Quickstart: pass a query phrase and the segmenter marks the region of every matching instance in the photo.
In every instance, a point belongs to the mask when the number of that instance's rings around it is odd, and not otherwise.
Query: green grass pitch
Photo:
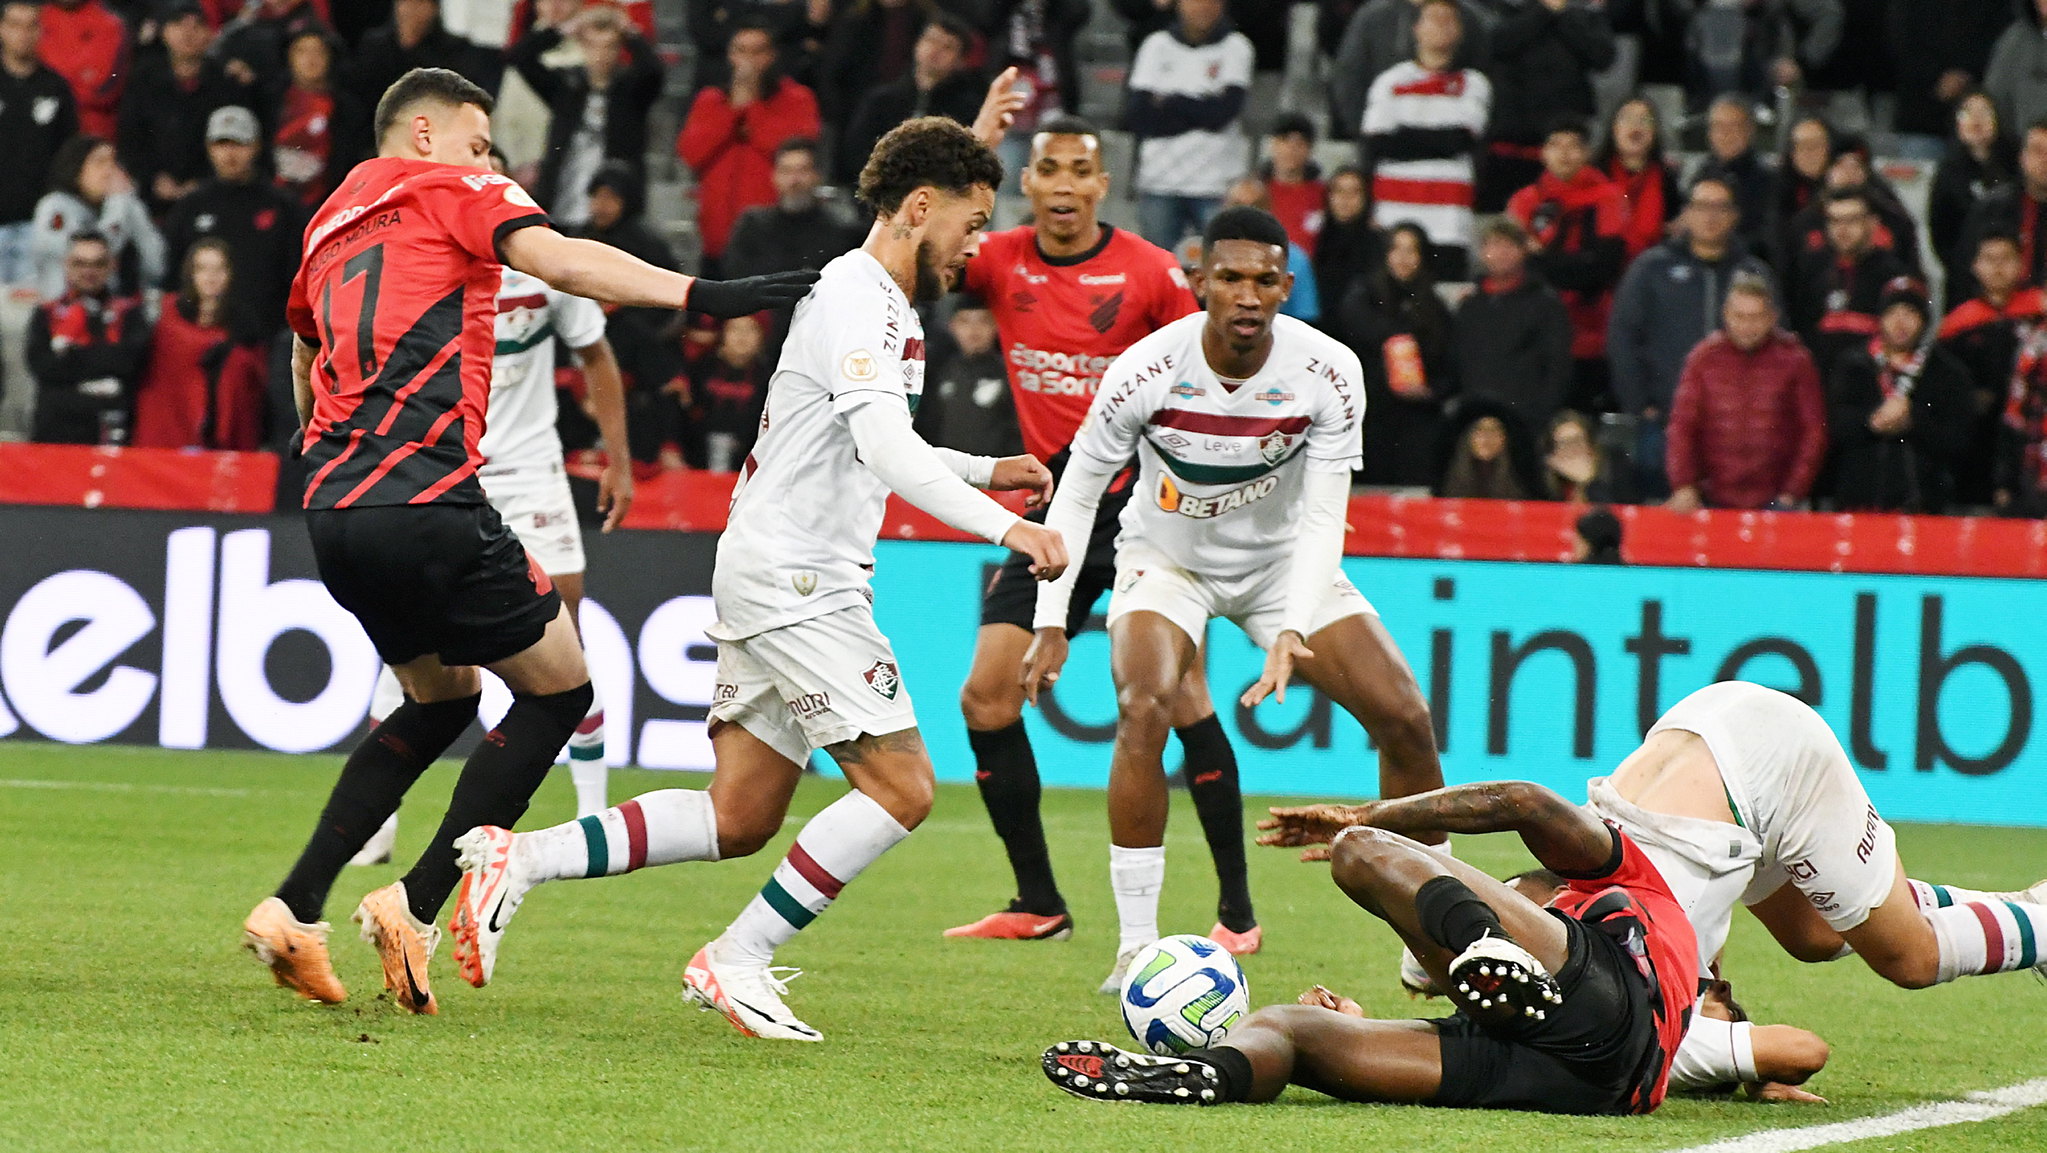
[[[679,999],[679,969],[761,883],[788,840],[747,861],[650,870],[630,877],[552,885],[528,900],[487,990],[462,985],[442,949],[434,974],[443,1016],[412,1019],[381,998],[374,956],[345,921],[360,894],[395,877],[398,867],[349,870],[331,901],[337,968],[354,995],[344,1007],[300,1004],[237,948],[239,918],[274,885],[296,852],[336,772],[336,758],[55,747],[0,744],[0,1150],[492,1150],[1135,1149],[1666,1150],[1767,1128],[1840,1121],[2047,1075],[2047,989],[2025,974],[1974,980],[1915,994],[1892,989],[1855,962],[1804,967],[1776,952],[1752,921],[1737,925],[1727,968],[1752,1013],[1813,1028],[1834,1044],[1834,1063],[1812,1086],[1834,1102],[1825,1108],[1677,1099],[1652,1117],[1587,1119],[1347,1105],[1295,1089],[1274,1106],[1179,1110],[1073,1101],[1051,1087],[1036,1068],[1042,1046],[1065,1037],[1122,1038],[1113,1000],[1093,993],[1114,952],[1101,795],[1048,792],[1045,821],[1080,928],[1072,942],[1022,944],[941,941],[940,930],[993,909],[1009,892],[998,846],[971,789],[942,787],[931,822],[859,880],[782,958],[805,969],[789,1000],[828,1040],[815,1047],[748,1040]],[[1253,882],[1268,945],[1246,965],[1255,1004],[1289,999],[1315,980],[1353,994],[1378,1015],[1419,1013],[1394,985],[1395,939],[1334,892],[1323,868],[1253,848]],[[2047,831],[1906,827],[1899,844],[1915,876],[1995,889],[2047,876]],[[1176,798],[1162,924],[1167,931],[1205,931],[1212,922],[1214,883],[1191,809]],[[2047,1108],[1852,1146],[1934,1150],[2047,1149]],[[446,764],[427,775],[406,808],[400,855],[419,851],[455,774]],[[1525,860],[1511,840],[1464,838],[1459,855],[1497,871]],[[528,826],[570,816],[570,788],[559,773],[537,798]],[[614,775],[612,797],[701,779],[624,771]],[[799,817],[831,801],[840,785],[809,780],[796,798]]]

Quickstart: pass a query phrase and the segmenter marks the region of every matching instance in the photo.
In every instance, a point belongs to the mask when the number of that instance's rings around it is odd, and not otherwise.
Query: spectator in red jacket
[[[1619,188],[1628,213],[1624,232],[1625,262],[1632,262],[1638,255],[1666,239],[1669,226],[1683,205],[1676,178],[1676,166],[1665,155],[1659,116],[1652,101],[1636,96],[1617,107],[1608,123],[1606,133],[1593,158],[1592,165]]]
[[[336,63],[342,46],[330,31],[314,26],[292,35],[287,51],[289,83],[272,104],[271,154],[277,186],[310,210],[318,207],[354,165],[372,153],[370,114],[351,93],[335,86]]]
[[[1768,281],[1750,273],[1736,276],[1723,309],[1723,329],[1708,336],[1686,359],[1668,427],[1667,470],[1674,491],[1667,507],[1688,513],[1706,505],[1744,509],[1796,507],[1807,499],[1827,453],[1826,404],[1814,359],[1793,335],[1777,327],[1777,312]]]
[[[139,298],[115,296],[110,289],[114,258],[106,239],[96,232],[82,232],[70,239],[64,295],[41,304],[30,319],[27,359],[39,391],[32,438],[39,443],[120,444],[127,440],[133,391],[150,334]]]
[[[228,315],[228,291],[232,279],[231,256],[226,242],[215,236],[196,241],[185,258],[178,294],[166,303],[156,328],[136,399],[135,446],[177,448],[194,447],[251,451],[260,448],[265,424],[265,362],[259,351],[235,340]]]
[[[1291,112],[1278,115],[1269,136],[1269,159],[1261,171],[1272,205],[1271,211],[1287,231],[1290,241],[1311,259],[1315,254],[1317,241],[1322,225],[1326,186],[1312,157],[1316,131],[1312,120],[1302,113]]]
[[[1544,171],[1536,183],[1512,195],[1507,210],[1530,234],[1531,267],[1561,296],[1570,314],[1572,327],[1573,388],[1564,406],[1583,411],[1609,410],[1606,335],[1614,290],[1625,268],[1627,208],[1621,189],[1588,163],[1590,155],[1586,124],[1572,116],[1553,123],[1542,147]]]
[[[40,55],[44,63],[63,76],[74,92],[82,132],[108,139],[115,137],[120,99],[126,76],[130,48],[126,24],[99,0],[52,0],[43,7]]]
[[[1956,500],[1962,504],[1982,505],[1993,502],[1993,467],[2022,332],[2036,328],[2047,313],[2047,295],[2038,287],[2025,285],[2020,238],[2009,233],[1991,232],[1978,239],[1973,257],[1973,281],[1977,295],[1955,307],[1938,329],[1938,343],[1964,366],[1971,386],[1976,422],[1956,469]]]
[[[678,155],[697,175],[698,229],[703,242],[703,274],[716,276],[733,224],[745,209],[776,201],[773,179],[776,148],[793,137],[815,137],[820,131],[818,104],[811,90],[779,73],[775,43],[766,25],[754,21],[737,27],[726,50],[732,78],[723,86],[698,91],[677,142]]]

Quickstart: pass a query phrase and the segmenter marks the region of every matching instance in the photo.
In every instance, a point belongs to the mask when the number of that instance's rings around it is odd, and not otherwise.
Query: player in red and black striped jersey
[[[983,300],[996,318],[1005,364],[1026,449],[1059,472],[1106,369],[1131,343],[1199,308],[1175,257],[1133,233],[1098,221],[1097,211],[1110,186],[1097,129],[1085,120],[1064,115],[1048,121],[1036,132],[1022,185],[1035,213],[1033,223],[988,235],[966,272],[963,288]],[[1024,695],[1016,674],[1029,643],[1038,583],[1025,567],[1005,562],[986,589],[974,662],[961,696],[981,794],[1016,875],[1016,896],[1005,910],[948,931],[947,936],[1004,939],[1060,939],[1072,933],[1072,919],[1056,884],[1039,816],[1040,778],[1022,718]],[[1220,887],[1216,936],[1237,951],[1255,952],[1260,936],[1248,888],[1236,761],[1197,662],[1176,700],[1172,721],[1186,754],[1184,774],[1215,858]],[[1083,628],[1114,579],[1113,541],[1129,491],[1128,475],[1118,478],[1102,501],[1072,604],[1070,632]]]
[[[244,924],[244,941],[284,984],[311,999],[335,1003],[346,996],[328,961],[321,910],[336,875],[394,810],[409,785],[468,727],[480,700],[479,666],[488,667],[513,689],[513,706],[466,763],[441,826],[421,859],[402,880],[366,896],[354,917],[382,956],[386,987],[408,1011],[435,1013],[426,967],[439,935],[432,922],[461,875],[452,841],[477,824],[513,825],[593,698],[573,625],[551,583],[487,503],[476,475],[494,352],[495,300],[504,265],[527,272],[568,293],[629,306],[690,308],[727,317],[795,303],[816,275],[806,272],[717,284],[662,270],[600,243],[563,237],[519,186],[489,170],[491,97],[455,72],[418,68],[391,85],[376,109],[379,156],[356,167],[313,216],[286,309],[295,334],[293,367],[307,469],[306,514],[319,572],[332,596],[355,615],[405,690],[406,700],[352,753],[300,860],[275,895],[260,904]]]
[[[1656,866],[1625,833],[1550,790],[1524,782],[1491,782],[1355,806],[1319,805],[1274,810],[1261,844],[1333,847],[1308,854],[1332,860],[1332,880],[1357,904],[1388,923],[1459,1006],[1457,1014],[1437,1020],[1371,1020],[1347,1014],[1328,1002],[1263,1008],[1232,1028],[1225,1045],[1168,1058],[1122,1053],[1096,1042],[1065,1042],[1046,1050],[1042,1066],[1055,1084],[1080,1096],[1184,1104],[1272,1101],[1292,1082],[1347,1100],[1586,1114],[1648,1113],[1660,1105],[1700,987],[1698,947],[1691,924]],[[1546,904],[1400,834],[1516,832],[1540,864],[1566,878],[1566,889]]]

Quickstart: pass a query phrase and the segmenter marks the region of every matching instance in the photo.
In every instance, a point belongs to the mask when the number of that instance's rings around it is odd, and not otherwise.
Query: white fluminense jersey
[[[605,334],[605,315],[594,301],[563,293],[532,276],[506,266],[497,298],[496,341],[485,433],[479,445],[485,474],[498,469],[558,463],[563,454],[556,428],[557,419],[555,338],[559,336],[573,348],[585,348]]]
[[[924,385],[925,355],[920,319],[901,289],[874,257],[857,248],[827,263],[814,289],[796,308],[768,393],[758,438],[736,482],[726,530],[719,540],[712,590],[719,617],[718,638],[738,639],[872,600],[869,577],[889,490],[860,460],[844,415],[867,403],[902,404],[914,413]]]
[[[1362,372],[1358,357],[1345,346],[1301,321],[1281,315],[1274,319],[1274,349],[1257,375],[1226,391],[1201,351],[1207,314],[1198,312],[1167,325],[1128,348],[1107,371],[1072,450],[1112,467],[1138,454],[1141,479],[1122,516],[1117,548],[1141,546],[1196,574],[1221,578],[1243,576],[1288,558],[1305,469],[1347,473],[1361,465]]]

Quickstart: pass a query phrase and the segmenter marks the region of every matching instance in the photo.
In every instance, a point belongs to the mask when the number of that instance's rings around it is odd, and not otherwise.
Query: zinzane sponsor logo
[[[1279,486],[1279,476],[1269,474],[1240,487],[1212,497],[1203,497],[1182,493],[1167,475],[1161,474],[1157,503],[1164,510],[1194,519],[1210,519],[1234,511],[1270,495]]]

